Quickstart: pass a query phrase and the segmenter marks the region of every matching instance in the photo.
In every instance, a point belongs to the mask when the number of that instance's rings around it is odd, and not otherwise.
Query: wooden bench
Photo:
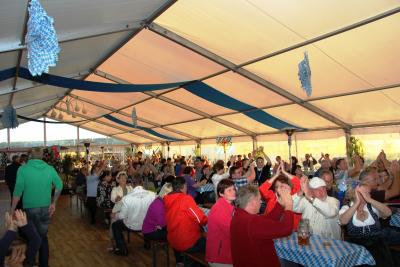
[[[152,240],[145,238],[142,232],[140,231],[136,231],[128,230],[127,233],[127,238],[128,244],[130,241],[130,233],[132,233],[144,240],[142,241],[147,242],[150,244],[150,248],[152,251],[152,257],[153,267],[157,267],[157,252],[159,249],[163,249],[166,253],[167,267],[171,266],[169,264],[170,261],[169,256],[169,245],[167,241],[158,241]]]
[[[202,266],[209,266],[208,262],[205,259],[205,253],[203,252],[182,252],[184,265],[186,266],[187,262],[187,259],[190,259],[195,262],[200,264]]]

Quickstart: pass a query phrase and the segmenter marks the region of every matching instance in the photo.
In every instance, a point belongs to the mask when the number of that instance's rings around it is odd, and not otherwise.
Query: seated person
[[[234,181],[236,189],[237,190],[241,187],[251,183],[255,180],[255,164],[253,161],[250,165],[250,160],[246,160],[243,166],[244,167],[240,167],[234,166],[229,169],[230,178]],[[247,169],[248,170],[244,172],[246,173],[243,173],[243,169]]]
[[[211,267],[225,266],[223,267],[233,266],[232,261],[230,241],[230,226],[234,209],[233,203],[236,198],[236,192],[233,181],[229,179],[223,179],[218,184],[217,190],[219,197],[217,201],[211,209],[208,215],[208,228],[206,246],[206,260]]]
[[[155,240],[166,240],[167,236],[166,224],[165,215],[165,209],[163,200],[164,196],[172,191],[172,187],[170,183],[165,183],[161,189],[159,193],[157,198],[151,203],[148,210],[143,222],[142,231],[143,234],[146,239]]]
[[[193,176],[194,176],[194,170],[192,167],[188,166],[184,168],[183,172],[183,176],[185,180],[187,187],[188,194],[194,198],[195,200],[198,194],[199,193],[195,190],[198,188],[199,188],[207,183],[207,181],[197,182],[199,181],[196,182]]]
[[[205,248],[205,239],[202,235],[200,226],[203,226],[207,224],[207,218],[201,209],[196,204],[192,197],[187,194],[187,186],[183,177],[176,177],[172,182],[172,192],[164,196],[164,200],[166,213],[167,231],[167,239],[169,243],[174,250],[177,264],[182,266],[183,262],[182,257],[180,252],[204,252]]]
[[[128,177],[126,172],[123,171],[118,173],[116,177],[116,181],[118,182],[118,186],[113,188],[111,194],[111,200],[114,204],[113,211],[112,209],[113,214],[114,214],[118,213],[121,209],[122,205],[122,201],[121,201],[123,197],[131,193],[133,190],[132,186],[128,185],[127,186],[127,181]]]
[[[289,236],[292,232],[293,218],[292,206],[293,202],[290,194],[290,190],[286,188],[279,188],[278,192],[280,196],[279,202],[269,214],[265,216],[261,216],[257,215],[260,209],[261,203],[261,196],[257,187],[253,185],[247,185],[239,189],[237,196],[237,202],[238,206],[235,211],[232,220],[230,228],[231,234],[231,251],[233,266],[238,267],[266,267],[264,266],[276,267],[281,266],[274,245],[273,239]]]
[[[120,211],[115,218],[117,219],[112,225],[113,236],[115,238],[117,249],[113,252],[117,255],[122,255],[126,256],[128,253],[126,245],[124,240],[123,233],[124,230],[141,231],[143,223],[144,218],[150,205],[156,197],[155,193],[144,189],[142,186],[143,181],[139,178],[134,178],[134,182],[135,186],[132,192],[124,197],[122,200],[122,206]]]
[[[339,201],[332,197],[327,196],[326,185],[325,181],[318,177],[314,177],[309,182],[307,177],[301,177],[301,190],[297,194],[293,196],[293,211],[297,212],[302,214],[302,218],[309,219],[313,233],[318,235],[327,234],[330,238],[337,239],[341,239],[341,230],[338,223]]]
[[[328,196],[337,198],[337,188],[334,187],[334,181],[333,174],[332,172],[328,170],[329,171],[322,171],[319,177],[325,181],[326,185],[327,194]]]
[[[340,216],[339,219],[341,224],[347,226],[347,232],[349,237],[348,241],[354,243],[364,246],[373,256],[376,262],[377,266],[394,266],[393,260],[390,253],[389,248],[384,239],[379,221],[379,217],[387,217],[391,215],[391,210],[385,205],[371,198],[369,187],[362,184],[355,189],[355,201],[349,204],[351,206],[344,205],[339,212]]]
[[[27,217],[25,213],[20,210],[16,210],[14,214],[15,220],[7,212],[5,215],[5,225],[7,230],[4,236],[0,240],[0,266],[16,267],[31,266],[35,266],[35,258],[38,251],[40,247],[41,239],[37,232],[34,228],[33,224],[27,222]],[[18,242],[17,237],[17,233],[18,227],[27,239],[27,244],[23,241]],[[25,259],[25,265],[23,264]]]
[[[112,178],[111,171],[105,169],[99,178],[100,182],[97,188],[97,197],[96,202],[97,200],[97,206],[104,209],[112,209],[114,204],[111,200],[111,195],[114,185],[112,181]]]
[[[301,188],[300,183],[300,178],[296,176],[290,174],[283,169],[285,163],[281,160],[281,166],[278,167],[274,176],[270,179],[263,183],[259,188],[260,193],[265,200],[267,205],[264,213],[265,215],[270,213],[278,203],[277,193],[278,191],[277,189],[281,187],[289,186],[291,195],[293,195],[299,192]],[[299,222],[301,218],[301,214],[295,213],[294,212],[293,229],[296,230]]]

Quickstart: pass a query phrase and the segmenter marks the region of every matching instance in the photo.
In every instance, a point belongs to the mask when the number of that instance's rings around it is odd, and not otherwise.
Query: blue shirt
[[[240,187],[246,186],[248,183],[248,182],[247,178],[243,177],[244,178],[233,179],[235,186],[235,187],[237,191],[241,188]]]
[[[97,188],[99,181],[99,177],[93,174],[86,177],[87,191],[87,197],[97,197]]]

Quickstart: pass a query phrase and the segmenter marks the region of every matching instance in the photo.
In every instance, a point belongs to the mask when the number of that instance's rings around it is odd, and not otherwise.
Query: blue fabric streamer
[[[66,88],[73,88],[79,90],[83,90],[97,92],[141,92],[165,89],[177,87],[181,87],[201,98],[218,105],[241,112],[246,116],[259,122],[267,126],[280,130],[287,128],[299,129],[300,128],[273,116],[262,110],[258,110],[256,107],[249,105],[231,97],[200,81],[192,81],[162,84],[117,84],[94,82],[71,79],[49,74],[44,74],[39,77],[33,77],[26,68],[20,68],[18,74],[19,77],[29,80],[45,84]],[[12,77],[15,72],[15,68],[5,70],[0,72],[0,81]]]
[[[298,65],[298,73],[299,79],[301,83],[301,87],[303,88],[306,93],[308,97],[310,97],[312,93],[311,75],[311,71],[307,52],[304,52],[304,58]]]
[[[183,89],[184,88],[193,94],[206,100],[224,107],[235,110],[241,112],[248,117],[257,121],[263,124],[280,130],[284,128],[292,128],[299,129],[299,127],[293,125],[283,121],[271,115],[264,111],[235,99],[225,94],[202,82],[196,82],[187,85],[183,85]]]
[[[24,68],[20,68],[18,73],[19,77],[29,80],[45,84],[66,88],[71,88],[79,90],[89,91],[96,92],[119,92],[123,93],[134,92],[141,92],[159,90],[173,88],[178,87],[187,82],[182,82],[159,84],[118,84],[97,82],[78,80],[58,76],[49,74],[44,74],[38,77],[34,77],[30,74],[28,70]]]
[[[25,39],[27,46],[28,69],[33,76],[41,75],[43,72],[48,73],[49,71],[49,67],[55,66],[58,59],[58,54],[60,50],[56,33],[53,25],[54,21],[53,18],[49,17],[44,9],[43,9],[38,0],[31,0],[28,8],[29,14],[29,19],[27,25],[27,33]]]
[[[180,141],[180,139],[178,139],[168,136],[161,134],[151,129],[146,127],[138,126],[134,127],[133,125],[119,119],[111,115],[107,114],[103,116],[103,117],[115,123],[128,127],[132,128],[136,128],[144,131],[152,135],[160,138],[163,139],[171,141]]]

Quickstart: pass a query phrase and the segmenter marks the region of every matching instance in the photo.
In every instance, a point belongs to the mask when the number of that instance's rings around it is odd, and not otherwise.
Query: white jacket
[[[141,231],[143,222],[148,209],[150,205],[156,197],[156,193],[143,189],[143,186],[136,186],[131,193],[127,195],[121,200],[122,204],[121,210],[118,214],[118,219],[122,219],[127,227],[132,230],[137,231]]]
[[[117,196],[119,196],[121,199],[123,196],[123,190],[121,186],[117,186],[119,187],[114,187],[111,193],[111,201],[115,204],[112,211],[114,213],[119,212],[122,206],[122,199],[118,201],[116,201]],[[127,193],[127,195],[133,191],[133,187],[129,185],[126,185]]]
[[[329,234],[331,238],[341,240],[341,231],[339,223],[338,224],[339,218],[339,202],[337,199],[328,196],[324,202],[316,198],[314,200],[312,204],[304,197],[293,194],[293,211],[302,214],[302,218],[309,219],[311,228],[312,228],[314,234],[320,235],[325,232]]]

